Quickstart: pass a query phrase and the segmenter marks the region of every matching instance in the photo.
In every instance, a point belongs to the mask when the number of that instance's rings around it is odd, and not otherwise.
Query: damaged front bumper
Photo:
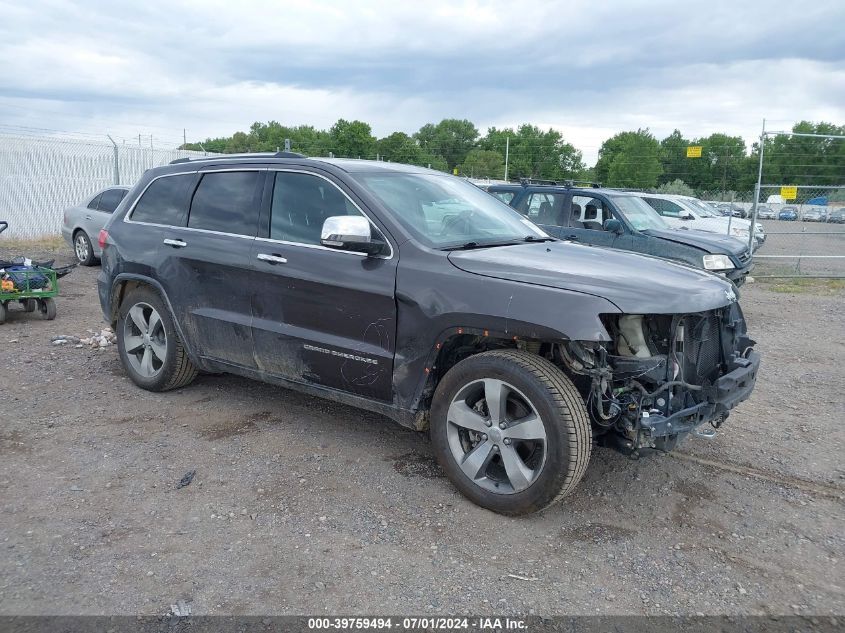
[[[750,350],[745,358],[738,358],[733,361],[727,373],[716,380],[714,384],[701,390],[705,400],[667,416],[654,412],[642,412],[641,427],[646,436],[654,439],[688,434],[704,423],[711,422],[717,427],[731,410],[740,403],[749,398],[755,385],[761,359],[757,352]]]

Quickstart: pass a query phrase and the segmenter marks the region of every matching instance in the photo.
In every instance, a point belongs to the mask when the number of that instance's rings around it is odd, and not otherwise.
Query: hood
[[[747,250],[747,245],[742,241],[726,235],[683,228],[675,229],[649,229],[644,232],[651,236],[657,237],[678,243],[694,246],[710,253],[727,253],[739,256]]]
[[[711,273],[652,257],[611,249],[557,241],[551,242],[486,248],[464,251],[454,251],[449,254],[449,261],[460,270],[477,275],[585,293],[606,299],[616,305],[625,314],[671,314],[699,312],[724,306],[736,300],[731,283]]]

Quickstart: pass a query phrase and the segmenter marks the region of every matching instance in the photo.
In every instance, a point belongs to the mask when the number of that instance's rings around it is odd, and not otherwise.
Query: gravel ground
[[[16,310],[0,329],[0,355],[6,368],[0,380],[4,414],[0,431],[0,614],[166,614],[179,599],[191,604],[194,614],[449,613],[579,614],[844,614],[845,472],[843,461],[845,315],[842,289],[782,294],[761,283],[743,289],[743,304],[765,362],[754,397],[738,409],[714,439],[690,438],[676,453],[633,460],[598,448],[577,492],[542,515],[508,519],[473,506],[454,490],[434,462],[427,437],[404,429],[379,416],[231,376],[203,376],[187,389],[164,394],[142,392],[125,377],[113,345],[100,350],[50,342],[58,334],[84,338],[103,327],[94,285],[97,269],[78,269],[63,281],[56,320],[50,323]],[[192,469],[197,472],[189,487],[175,486]]]

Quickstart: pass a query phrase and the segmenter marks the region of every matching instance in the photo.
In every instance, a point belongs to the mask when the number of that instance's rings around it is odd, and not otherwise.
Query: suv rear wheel
[[[123,366],[134,383],[144,389],[151,391],[165,391],[182,387],[192,383],[198,372],[187,355],[169,311],[157,292],[148,287],[140,287],[131,291],[121,304],[116,329],[116,334],[119,353]]]
[[[449,477],[462,493],[479,505],[502,514],[515,515],[530,513],[551,505],[571,492],[583,476],[590,456],[592,439],[589,420],[583,401],[574,385],[562,371],[542,357],[518,350],[503,350],[482,353],[463,360],[450,369],[440,382],[435,392],[431,413],[431,435],[435,455]]]

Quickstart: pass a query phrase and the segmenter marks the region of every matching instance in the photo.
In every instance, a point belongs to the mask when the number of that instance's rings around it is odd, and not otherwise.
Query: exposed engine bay
[[[744,317],[736,302],[718,309],[694,314],[664,315],[603,315],[602,319],[613,340],[607,343],[569,341],[556,344],[552,352],[554,361],[571,375],[583,396],[592,421],[594,440],[634,456],[642,449],[651,448],[669,451],[691,432],[711,437],[716,431],[698,428],[708,422],[715,428],[719,428],[736,405],[749,397],[755,383],[760,361],[759,355],[753,351],[754,341],[747,337]]]

